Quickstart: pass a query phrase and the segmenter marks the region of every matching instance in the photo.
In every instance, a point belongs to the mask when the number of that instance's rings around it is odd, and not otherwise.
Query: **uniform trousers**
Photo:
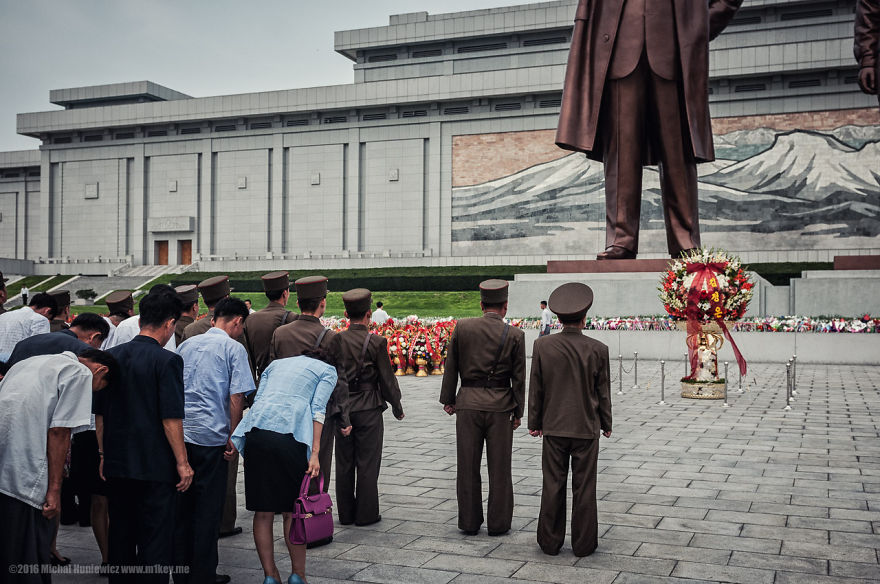
[[[0,493],[0,516],[4,525],[0,533],[0,581],[18,584],[48,584],[51,580],[51,572],[48,568],[50,560],[49,555],[54,522],[43,517],[41,510],[10,496]],[[39,568],[35,573],[31,573],[34,564]],[[24,569],[19,572],[18,565],[23,565]],[[43,566],[47,567],[43,574]]]
[[[379,510],[378,478],[380,472],[384,432],[383,411],[380,407],[351,413],[352,431],[349,437],[344,437],[340,434],[336,436],[336,500],[339,521],[343,524],[369,524],[378,520]]]
[[[566,532],[566,501],[569,464],[571,460],[573,500],[571,527],[572,548],[576,556],[589,556],[598,546],[598,530],[596,492],[596,483],[598,448],[598,439],[579,439],[545,435],[543,439],[542,461],[543,484],[537,532],[537,542],[544,552],[555,555],[562,546]]]
[[[489,487],[487,527],[490,533],[504,533],[511,528],[513,509],[513,489],[511,471],[511,460],[513,431],[510,412],[495,412],[471,410],[456,410],[457,474],[456,484],[459,514],[458,528],[465,531],[478,531],[484,520],[482,502],[481,465],[484,441],[486,446]]]
[[[606,208],[606,247],[619,246],[634,252],[638,251],[641,202],[642,198],[642,170],[649,146],[656,154],[659,164],[661,188],[669,254],[676,256],[683,250],[700,246],[696,164],[686,118],[682,114],[684,107],[678,81],[665,79],[653,73],[644,54],[636,69],[624,79],[606,79],[600,122],[604,153]]]
[[[236,527],[237,513],[237,496],[236,489],[239,464],[239,454],[235,452],[232,459],[227,463],[227,473],[225,485],[225,495],[220,526],[220,533],[229,533]]]
[[[173,542],[177,495],[175,483],[137,480],[111,477],[108,481],[109,531],[109,562],[111,571],[110,584],[135,582],[168,584],[168,573],[173,560]],[[153,570],[158,573],[132,575],[119,568],[131,566],[165,566],[165,571]]]
[[[222,457],[226,446],[203,446],[186,443],[187,456],[194,473],[193,482],[187,491],[178,495],[178,508],[174,537],[174,565],[190,567],[189,574],[174,574],[174,583],[214,584],[218,559],[217,543],[226,487],[228,462]]]

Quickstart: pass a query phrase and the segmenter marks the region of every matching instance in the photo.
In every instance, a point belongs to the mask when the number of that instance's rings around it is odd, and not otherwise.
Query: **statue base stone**
[[[726,392],[726,381],[722,381],[716,382],[681,382],[681,397],[692,399],[723,399]]]

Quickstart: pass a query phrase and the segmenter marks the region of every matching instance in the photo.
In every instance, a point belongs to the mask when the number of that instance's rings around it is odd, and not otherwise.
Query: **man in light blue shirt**
[[[189,566],[189,575],[175,574],[175,582],[214,582],[218,560],[217,543],[226,489],[227,462],[234,452],[229,435],[241,420],[245,394],[255,390],[246,350],[236,339],[241,336],[249,311],[242,300],[226,297],[215,306],[211,327],[205,334],[194,336],[183,342],[177,350],[184,362],[184,385],[185,417],[183,422],[184,438],[190,464],[195,473],[191,488],[181,496],[175,534],[175,564]]]

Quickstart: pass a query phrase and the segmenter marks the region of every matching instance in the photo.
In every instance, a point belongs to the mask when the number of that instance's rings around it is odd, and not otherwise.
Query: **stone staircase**
[[[135,277],[152,279],[167,274],[173,274],[182,273],[191,266],[169,265],[143,265],[121,269],[116,276],[123,277]]]

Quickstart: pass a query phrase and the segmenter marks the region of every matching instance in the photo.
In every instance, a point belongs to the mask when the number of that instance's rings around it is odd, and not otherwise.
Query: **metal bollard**
[[[622,391],[623,383],[622,379],[623,377],[623,356],[619,354],[618,356],[619,366],[619,373],[618,377],[619,385],[619,390],[616,395],[623,395],[623,389]]]
[[[792,396],[797,396],[797,389],[796,391],[797,383],[797,356],[796,354],[792,356],[792,390],[791,392]]]
[[[684,377],[687,377],[689,374],[689,358],[688,360],[689,355],[686,351],[684,354],[684,366],[685,368]]]
[[[741,368],[740,370],[738,366],[739,375],[738,382],[738,393],[743,393],[742,380],[742,373]]]
[[[787,411],[791,411],[791,362],[785,364],[785,407],[781,409]]]
[[[723,407],[729,407],[728,398],[728,372],[729,362],[725,361],[724,364],[724,377],[725,381],[724,388],[724,400]]]
[[[665,398],[665,361],[661,359],[660,363],[661,367],[661,399],[658,405],[666,405]]]
[[[631,389],[640,389],[638,382],[638,352],[634,352],[634,384]]]
[[[796,395],[795,388],[794,373],[794,369],[793,360],[790,358],[787,364],[789,368],[790,372],[788,384],[789,388],[788,396],[788,401],[791,402],[795,401],[794,395]]]

